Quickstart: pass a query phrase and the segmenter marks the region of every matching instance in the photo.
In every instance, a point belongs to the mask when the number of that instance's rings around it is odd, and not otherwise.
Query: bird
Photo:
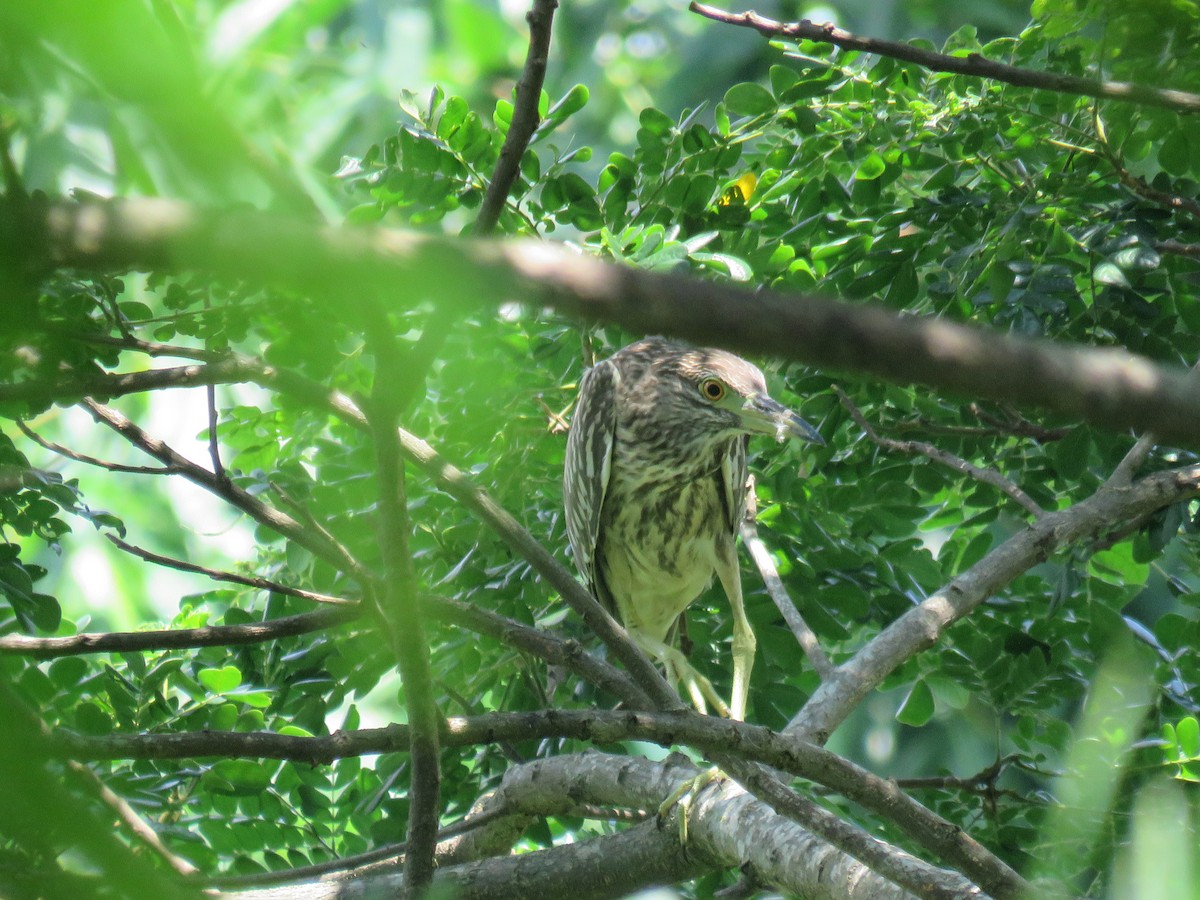
[[[656,336],[629,344],[588,370],[581,380],[565,453],[563,492],[568,537],[579,571],[598,600],[623,624],[634,643],[662,665],[669,680],[685,688],[695,707],[704,714],[709,703],[721,714],[739,720],[745,718],[756,641],[745,611],[735,539],[746,507],[747,447],[750,435],[763,434],[825,444],[818,430],[770,396],[761,369],[728,351],[711,348],[694,348]],[[732,608],[732,692],[728,705],[675,645],[686,608],[711,585],[715,574]]]

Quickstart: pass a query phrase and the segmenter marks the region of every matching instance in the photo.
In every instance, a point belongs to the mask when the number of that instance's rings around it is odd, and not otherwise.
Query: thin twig
[[[835,669],[821,647],[815,634],[807,624],[788,593],[779,575],[769,550],[759,535],[756,522],[757,504],[753,476],[751,476],[747,488],[747,500],[746,511],[740,529],[743,542],[752,560],[758,569],[768,592],[812,666],[822,680],[828,679]]]
[[[473,227],[473,234],[478,237],[488,236],[495,230],[513,184],[519,173],[520,162],[539,123],[538,109],[547,66],[554,11],[558,5],[557,0],[534,0],[526,18],[531,32],[524,68],[516,86],[513,113],[490,183]]]
[[[214,362],[226,357],[226,352],[148,341],[131,336],[121,336],[56,329],[54,333],[62,337],[79,342],[106,345],[137,352],[153,357],[172,357],[207,362]]]
[[[85,455],[44,438],[28,426],[24,420],[17,419],[16,423],[19,430],[27,437],[44,448],[62,457],[114,472],[138,474],[164,475],[177,474],[180,470],[169,465],[160,467],[136,466],[112,462]]]
[[[221,459],[217,435],[218,416],[216,404],[215,384],[205,385],[208,422],[208,450],[215,477],[222,482],[228,482],[228,477]]]
[[[346,606],[328,608],[262,622],[180,629],[149,630],[132,632],[84,633],[69,636],[39,637],[15,634],[0,636],[0,654],[21,655],[42,659],[96,653],[148,652],[172,649],[194,649],[213,646],[234,646],[258,643],[319,631],[357,619],[361,614],[359,607]]]
[[[1200,95],[1178,90],[1163,89],[1132,83],[1099,80],[1022,68],[990,60],[977,53],[955,56],[925,50],[910,44],[856,35],[830,24],[815,24],[808,20],[792,23],[784,23],[761,16],[754,12],[732,13],[697,2],[691,2],[688,9],[705,17],[722,23],[755,29],[764,36],[829,43],[846,50],[861,51],[914,63],[932,71],[969,75],[1023,87],[1159,107],[1187,113],[1200,112]]]
[[[899,452],[920,454],[943,466],[996,488],[1008,496],[1037,518],[1045,515],[1045,511],[1027,494],[1018,486],[994,470],[978,467],[964,459],[925,442],[913,441],[903,441],[879,436],[858,408],[839,386],[833,384],[833,389],[848,412],[870,440],[882,448]]]
[[[320,536],[277,508],[269,506],[227,480],[221,480],[211,472],[185,458],[159,439],[152,437],[118,411],[86,398],[80,403],[99,422],[111,428],[135,446],[164,463],[177,468],[182,476],[209,491],[268,527],[307,548],[336,568],[353,576],[363,585],[370,583],[370,577],[359,562],[339,546],[331,546]],[[207,370],[215,366],[220,371],[222,364],[185,368],[200,370],[193,373],[200,384],[208,383],[205,379],[213,376]]]
[[[1155,245],[1158,250],[1165,253],[1169,253],[1194,259],[1200,259],[1200,243],[1186,243],[1171,239],[1167,239],[1159,242]]]
[[[121,550],[149,562],[171,569],[205,575],[213,580],[239,584],[278,594],[293,596],[326,604],[357,606],[359,601],[305,590],[287,586],[259,576],[247,576],[206,567],[175,558],[155,553],[127,542],[109,532],[105,537]]]
[[[1050,428],[1028,420],[1009,404],[1003,404],[1005,419],[995,416],[976,403],[971,403],[966,407],[969,412],[1001,433],[1031,438],[1041,443],[1051,442],[1063,439],[1072,431],[1070,427]]]

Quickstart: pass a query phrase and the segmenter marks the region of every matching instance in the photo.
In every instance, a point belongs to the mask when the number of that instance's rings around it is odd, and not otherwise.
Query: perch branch
[[[681,743],[710,754],[734,755],[738,761],[762,763],[831,788],[896,824],[912,839],[968,875],[996,896],[1013,896],[1024,885],[1015,873],[972,838],[902,792],[892,783],[812,743],[792,741],[761,726],[702,716],[694,712],[662,713],[586,710],[551,710],[533,713],[494,713],[469,717],[450,717],[444,721],[441,742],[446,747],[566,737],[601,745],[630,740],[650,741],[665,747]],[[210,756],[284,759],[311,764],[327,764],[336,758],[405,750],[412,730],[401,724],[384,728],[335,733],[327,737],[302,737],[267,733],[209,732],[175,735],[134,735],[85,737],[62,731],[59,743],[68,754],[78,759],[174,759]],[[800,824],[851,842],[856,856],[867,851],[861,837],[843,830],[832,815],[807,802],[795,803],[793,792],[781,785],[767,789],[772,799],[805,820]]]

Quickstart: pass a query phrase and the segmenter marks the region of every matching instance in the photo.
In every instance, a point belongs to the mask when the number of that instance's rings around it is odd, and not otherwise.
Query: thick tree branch
[[[892,623],[821,684],[784,732],[822,744],[851,711],[890,673],[908,658],[936,643],[946,629],[1033,566],[1048,559],[1057,549],[1109,531],[1116,525],[1200,493],[1200,465],[1155,473],[1128,486],[1109,485],[1068,509],[1048,513],[992,551],[974,565]]]
[[[1200,448],[1200,397],[1186,373],[1116,349],[1091,349],[1010,336],[940,320],[906,317],[878,307],[845,304],[811,296],[784,295],[610,264],[543,242],[475,243],[386,230],[336,230],[256,212],[207,213],[170,200],[127,200],[101,204],[50,204],[31,217],[11,205],[0,205],[0,223],[33,234],[32,250],[46,263],[86,268],[147,267],[173,271],[194,268],[356,302],[355,298],[405,289],[405,296],[441,298],[449,306],[496,305],[511,300],[548,304],[567,314],[617,323],[637,333],[661,332],[738,351],[770,354],[832,369],[870,373],[890,381],[928,384],[949,392],[1048,408],[1113,430],[1153,430],[1166,442]],[[0,398],[64,396],[61,386],[4,385]]]
[[[656,713],[550,710],[536,713],[498,713],[445,719],[440,743],[447,747],[499,742],[570,738],[601,745],[630,740],[651,741],[667,748],[675,744],[691,746],[705,753],[739,760],[764,764],[833,789],[899,826],[912,839],[968,875],[996,897],[1014,896],[1026,887],[1018,875],[970,837],[899,790],[896,785],[812,743],[792,741],[761,726],[702,716],[694,712]],[[327,737],[301,737],[265,733],[210,732],[179,734],[85,737],[63,732],[60,741],[62,750],[77,759],[179,759],[211,756],[283,759],[321,765],[346,756],[404,751],[412,734],[406,726],[395,725],[385,728],[336,733]],[[797,812],[806,826],[822,833],[835,830],[872,864],[887,864],[886,858],[871,859],[876,850],[855,831],[849,833],[832,816],[780,785],[766,787],[773,800]],[[767,784],[759,774],[746,772],[759,788]]]
[[[649,822],[624,831],[536,852],[511,855],[437,869],[432,890],[460,900],[526,900],[531,897],[570,897],[574,900],[601,900],[628,895],[653,886],[687,881],[715,867],[698,853],[685,853],[675,833]],[[218,897],[240,900],[278,900],[282,895],[292,900],[366,900],[370,898],[395,896],[404,889],[400,874],[384,869],[362,873],[357,870],[326,876],[318,880],[261,889],[220,893]]]
[[[764,36],[829,43],[845,50],[865,52],[914,63],[932,71],[971,75],[1017,86],[1103,99],[1110,99],[1163,108],[1185,113],[1200,113],[1200,95],[1124,82],[1115,82],[1026,69],[990,60],[975,52],[964,56],[953,56],[922,49],[909,44],[856,35],[830,24],[815,24],[808,20],[792,23],[784,23],[761,16],[755,12],[731,13],[693,0],[688,9],[714,21],[754,29]]]

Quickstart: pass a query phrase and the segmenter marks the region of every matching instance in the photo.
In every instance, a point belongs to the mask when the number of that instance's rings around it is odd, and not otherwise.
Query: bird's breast
[[[710,584],[717,562],[718,540],[729,540],[716,471],[705,476],[675,477],[655,477],[654,473],[642,470],[639,477],[631,477],[629,468],[614,464],[612,478],[602,511],[597,560],[624,623],[661,640],[682,611]]]

